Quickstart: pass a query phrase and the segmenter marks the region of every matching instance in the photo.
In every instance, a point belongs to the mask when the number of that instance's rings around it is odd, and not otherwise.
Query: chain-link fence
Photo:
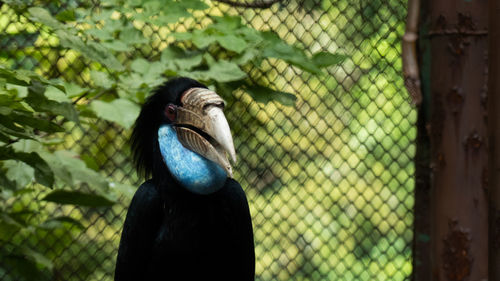
[[[249,70],[276,88],[295,93],[298,99],[294,107],[271,102],[266,104],[256,102],[244,92],[235,92],[225,111],[232,129],[239,161],[234,167],[235,177],[245,189],[250,205],[254,226],[257,280],[409,280],[412,272],[413,166],[416,113],[410,105],[401,76],[400,39],[404,31],[406,2],[402,0],[381,1],[347,0],[324,1],[316,0],[290,0],[267,9],[233,8],[223,4],[215,5],[211,10],[232,14],[241,14],[247,23],[257,29],[275,31],[287,42],[300,45],[311,53],[320,50],[344,53],[350,58],[338,66],[327,68],[327,75],[317,76],[300,71],[282,62],[270,60],[263,63],[263,68]],[[55,259],[53,275],[56,280],[111,280],[122,226],[129,201],[125,200],[113,207],[93,209],[44,203],[38,200],[11,203],[30,204],[32,210],[50,207],[53,213],[63,213],[80,220],[83,226],[51,234],[54,240],[31,241],[38,250]],[[141,184],[131,165],[126,143],[129,133],[103,121],[92,125],[93,129],[86,131],[86,126],[76,127],[65,138],[65,147],[96,158],[96,165],[102,172],[120,182]],[[49,71],[57,71],[55,53],[49,52],[35,60],[25,57],[16,64],[35,68],[41,66]],[[11,36],[0,39],[0,49],[5,51],[25,43]],[[86,66],[84,62],[75,61],[66,71],[55,75],[76,75]],[[16,23],[4,22],[0,24],[2,34]],[[144,25],[144,34],[152,36],[155,30]],[[147,58],[156,50],[138,50]],[[8,279],[8,272],[0,272],[0,279]],[[9,12],[5,7],[0,7],[3,14]],[[16,52],[5,52],[15,58]],[[79,82],[88,83],[82,76]]]

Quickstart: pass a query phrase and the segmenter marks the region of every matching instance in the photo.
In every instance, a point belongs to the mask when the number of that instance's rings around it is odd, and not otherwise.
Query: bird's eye
[[[165,109],[165,115],[169,120],[173,122],[176,118],[176,114],[177,110],[176,106],[172,104],[168,104]]]

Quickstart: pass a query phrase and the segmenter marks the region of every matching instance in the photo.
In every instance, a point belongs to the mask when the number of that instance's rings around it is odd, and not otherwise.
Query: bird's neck
[[[158,131],[158,140],[161,153],[164,161],[171,174],[183,187],[194,193],[201,194],[210,194],[217,191],[222,188],[226,180],[227,175],[223,168],[217,164],[186,148],[179,142],[175,129],[170,125],[162,125]]]

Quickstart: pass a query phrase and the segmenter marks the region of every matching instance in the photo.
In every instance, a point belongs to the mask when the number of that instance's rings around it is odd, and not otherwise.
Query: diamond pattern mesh
[[[272,102],[265,104],[255,102],[245,92],[237,92],[227,101],[226,114],[232,128],[239,160],[234,168],[236,176],[246,191],[253,217],[256,251],[256,280],[409,280],[411,275],[414,167],[413,163],[416,113],[409,103],[401,76],[400,39],[403,34],[406,2],[402,0],[347,1],[292,0],[263,10],[232,8],[222,4],[214,6],[209,13],[241,14],[248,25],[263,30],[273,30],[288,42],[302,46],[311,53],[321,50],[346,53],[350,58],[341,65],[327,68],[327,75],[314,76],[275,60],[264,61],[262,68],[247,70],[275,88],[295,93],[299,97],[294,108]],[[109,208],[95,209],[56,205],[37,200],[45,194],[42,190],[37,197],[10,203],[11,207],[27,205],[34,211],[43,207],[55,214],[68,215],[82,222],[82,226],[54,232],[38,230],[27,243],[54,260],[53,280],[112,280],[120,232],[129,202],[122,197],[121,203]],[[129,133],[110,123],[101,121],[94,125],[71,128],[65,138],[64,147],[95,158],[102,172],[120,182],[141,184],[131,166],[126,143]],[[14,66],[33,69],[50,78],[61,77],[86,85],[89,75],[80,75],[91,65],[47,38],[43,48],[28,48],[23,52],[17,51],[18,46],[28,46],[41,39],[25,36],[0,36],[1,56]],[[24,19],[15,17],[6,6],[1,6],[0,33],[15,35]],[[149,26],[143,26],[145,35],[161,37],[160,32]],[[161,46],[146,50],[136,50],[146,57],[151,57]],[[8,272],[0,272],[0,280],[14,280]]]

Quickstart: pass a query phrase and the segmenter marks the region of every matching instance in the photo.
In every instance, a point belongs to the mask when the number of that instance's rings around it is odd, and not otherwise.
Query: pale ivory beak
[[[207,115],[211,123],[212,133],[207,132],[221,145],[230,156],[234,164],[236,161],[236,155],[233,141],[229,125],[227,121],[223,112],[222,108],[214,106],[207,109]]]
[[[236,155],[233,141],[229,126],[223,112],[223,100],[214,92],[210,90],[202,88],[193,88],[186,91],[181,99],[182,106],[177,108],[177,118],[175,125],[179,140],[185,147],[218,164],[226,171],[229,177],[233,178],[232,168],[226,155],[226,152],[235,163],[236,161]]]

